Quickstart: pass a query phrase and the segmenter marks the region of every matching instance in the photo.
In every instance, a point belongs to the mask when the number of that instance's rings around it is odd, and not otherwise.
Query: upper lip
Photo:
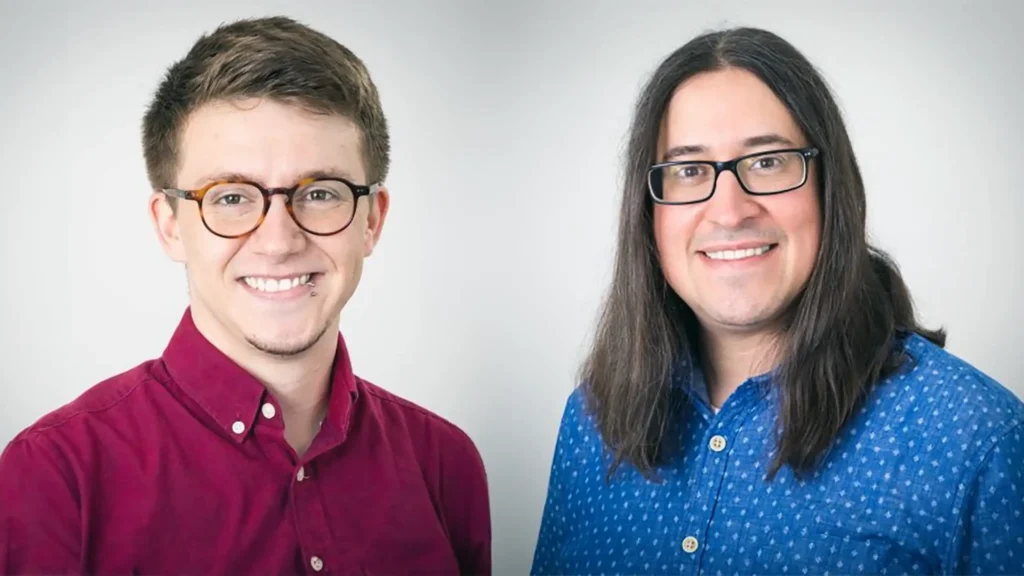
[[[729,250],[733,251],[744,250],[766,246],[771,246],[777,244],[777,242],[763,241],[749,241],[751,242],[746,242],[730,244],[723,244],[713,245],[701,248],[699,252],[707,253],[725,251]]]

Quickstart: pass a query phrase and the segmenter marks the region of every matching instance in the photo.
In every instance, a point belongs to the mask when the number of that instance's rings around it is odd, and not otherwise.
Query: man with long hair
[[[811,63],[787,41],[762,29],[738,28],[704,34],[681,47],[660,64],[641,93],[632,122],[613,280],[577,390],[569,397],[559,433],[533,567],[534,573],[1024,573],[1024,404],[1006,388],[943,349],[946,334],[919,326],[907,288],[892,259],[866,241],[865,190],[847,130],[828,87]]]
[[[315,574],[489,573],[491,569],[489,501],[485,469],[473,442],[454,424],[357,376],[339,327],[340,313],[358,287],[364,261],[377,245],[388,208],[389,132],[378,91],[364,63],[346,47],[321,32],[282,16],[230,22],[199,38],[185,56],[169,68],[143,118],[142,141],[150,185],[149,217],[165,252],[187,271],[189,303],[162,356],[101,382],[21,432],[0,455],[0,573]]]

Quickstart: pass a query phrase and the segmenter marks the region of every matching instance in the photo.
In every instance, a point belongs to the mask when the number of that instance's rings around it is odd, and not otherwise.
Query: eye
[[[682,179],[689,179],[698,178],[705,174],[707,167],[703,165],[681,165],[675,167],[673,176]]]
[[[318,202],[322,202],[335,200],[338,198],[338,194],[330,189],[317,187],[319,188],[311,188],[304,191],[302,195],[302,201]]]
[[[234,208],[261,203],[261,196],[259,191],[253,187],[245,184],[229,183],[215,186],[207,192],[203,199],[204,205],[212,207],[223,208]]]
[[[754,170],[774,170],[782,167],[785,163],[785,158],[779,155],[774,155],[770,156],[757,157],[751,167]]]
[[[221,195],[215,200],[215,204],[224,205],[239,205],[249,201],[242,194],[236,193],[227,193]]]

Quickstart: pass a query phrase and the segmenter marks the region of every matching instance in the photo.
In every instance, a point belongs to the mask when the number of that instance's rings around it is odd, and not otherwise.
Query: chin
[[[730,329],[741,331],[762,329],[772,324],[778,319],[779,310],[768,303],[756,303],[748,301],[744,302],[731,302],[712,307],[706,308],[703,315],[712,323]]]
[[[290,331],[286,332],[266,330],[249,332],[246,336],[246,341],[254,348],[260,351],[271,355],[287,357],[302,354],[319,342],[326,334],[327,326],[325,325],[315,330],[311,328],[298,331]]]
[[[300,341],[286,342],[282,341],[270,342],[249,338],[248,341],[251,346],[259,351],[272,356],[287,357],[297,356],[309,350],[317,341],[311,340],[304,343]]]
[[[774,319],[770,317],[764,317],[759,316],[755,317],[726,317],[716,318],[714,322],[728,331],[738,333],[751,333],[761,331],[770,326],[774,323]]]

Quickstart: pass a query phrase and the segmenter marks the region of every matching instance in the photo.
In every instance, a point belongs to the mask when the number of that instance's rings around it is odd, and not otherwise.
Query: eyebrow
[[[769,133],[748,138],[743,141],[743,148],[752,148],[775,144],[777,144],[796,147],[796,145],[793,141],[781,135],[774,133]],[[662,161],[670,161],[673,159],[684,156],[707,153],[708,147],[701,145],[682,145],[670,148],[663,154]]]
[[[201,179],[197,187],[201,187],[212,182],[221,181],[228,181],[235,182],[244,181],[257,183],[262,185],[266,185],[261,179],[251,174],[240,172],[226,171],[211,174]],[[339,168],[330,168],[325,170],[313,170],[301,173],[295,181],[297,182],[309,178],[320,180],[325,179],[334,179],[341,178],[352,182],[356,182],[351,175],[346,171]]]

